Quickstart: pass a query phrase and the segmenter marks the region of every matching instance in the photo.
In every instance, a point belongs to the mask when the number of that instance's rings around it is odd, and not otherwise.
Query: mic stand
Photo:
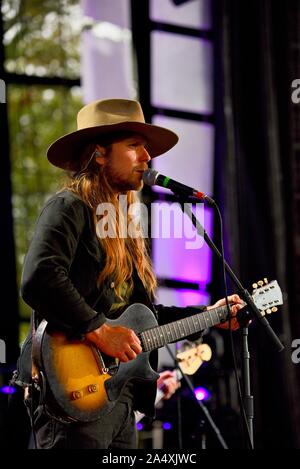
[[[239,296],[243,299],[247,306],[247,313],[253,316],[264,329],[273,342],[278,352],[282,351],[284,347],[280,340],[271,327],[266,317],[262,316],[255,304],[249,292],[243,286],[224,258],[224,263],[226,271],[237,288]],[[248,328],[244,327],[243,334],[243,354],[244,358],[243,363],[245,402],[246,415],[250,441],[253,449],[253,421],[254,417],[253,410],[254,406],[253,401],[253,397],[250,393],[250,380],[249,363],[250,357],[247,340],[248,334]],[[188,215],[196,229],[198,234],[203,237],[205,241],[219,259],[222,259],[222,255],[216,246],[192,211],[191,206],[192,201],[190,197],[188,204],[184,195],[179,193],[180,194],[175,194],[178,198],[180,206],[183,212]],[[209,199],[209,204],[216,205],[213,199]],[[193,201],[199,203],[199,198]]]
[[[244,403],[249,433],[251,448],[254,448],[253,425],[254,415],[254,400],[251,394],[250,383],[250,354],[248,346],[248,324],[242,328],[243,342],[243,373],[244,395]]]
[[[185,381],[193,396],[198,405],[199,405],[207,420],[213,430],[223,449],[228,449],[228,447],[219,429],[215,423],[208,409],[203,403],[202,401],[197,399],[195,395],[193,386],[190,379],[188,377],[184,372],[181,366],[173,352],[169,346],[170,345],[166,345],[166,347],[176,366],[180,371],[184,380]]]

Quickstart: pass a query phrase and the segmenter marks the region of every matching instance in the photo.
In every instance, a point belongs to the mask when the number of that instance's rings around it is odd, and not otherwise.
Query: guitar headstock
[[[263,316],[266,314],[270,314],[273,312],[277,311],[278,307],[283,304],[283,299],[282,292],[276,280],[269,282],[266,278],[253,284],[253,290],[252,297],[255,304],[260,311]]]
[[[212,358],[212,353],[211,349],[209,345],[204,343],[197,344],[196,342],[192,342],[186,341],[183,346],[183,348],[176,353],[176,358],[179,363],[182,370],[185,374],[192,375],[197,371],[204,361],[208,361]]]

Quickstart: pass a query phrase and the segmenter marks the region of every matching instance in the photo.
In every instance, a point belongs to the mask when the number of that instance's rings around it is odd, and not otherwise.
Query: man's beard
[[[119,174],[118,171],[112,168],[110,162],[108,161],[104,169],[104,173],[107,180],[112,189],[117,192],[124,192],[130,190],[139,190],[143,187],[143,183],[142,179],[138,182],[136,179],[136,183],[133,179],[134,177],[134,173],[132,173],[132,181],[126,180],[124,180],[124,177]]]

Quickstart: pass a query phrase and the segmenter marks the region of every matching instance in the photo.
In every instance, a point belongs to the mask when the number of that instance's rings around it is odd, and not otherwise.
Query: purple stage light
[[[16,388],[12,386],[7,386],[9,385],[0,387],[0,392],[4,394],[12,394],[16,392]]]
[[[196,388],[195,388],[194,392],[197,399],[198,400],[206,400],[210,398],[210,394],[208,390],[206,388],[202,387],[198,387]]]
[[[164,430],[170,430],[172,427],[171,423],[167,422],[164,422],[162,426]]]

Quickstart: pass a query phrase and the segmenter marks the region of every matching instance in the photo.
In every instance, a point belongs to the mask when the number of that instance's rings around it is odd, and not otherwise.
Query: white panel
[[[97,21],[103,21],[112,23],[119,26],[123,28],[131,28],[130,13],[130,0],[81,0],[82,8],[85,16],[91,17],[93,19]]]
[[[81,71],[82,79],[83,98],[85,103],[104,98],[130,98],[135,99],[137,95],[133,74],[132,42],[129,17],[129,0],[101,0],[101,2],[89,0],[82,0],[84,14],[87,26],[83,32],[82,37]]]
[[[151,239],[157,239],[161,242],[174,243],[174,246],[182,247],[187,250],[196,250],[201,248],[204,243],[202,236],[199,236],[189,217],[189,215],[182,211],[180,206],[177,202],[172,203],[158,201],[151,204]],[[198,220],[204,226],[205,220],[204,204],[200,202],[193,209],[193,211]],[[191,205],[187,203],[187,208],[190,212]],[[179,261],[179,265],[181,265],[182,258]],[[174,256],[177,252],[177,251],[174,252]]]
[[[200,113],[209,114],[213,113],[213,51],[211,42],[194,38],[157,31],[152,33],[151,40],[152,73],[151,80],[152,104],[155,106],[181,110]]]
[[[211,264],[212,252],[200,236],[195,234],[194,238],[187,242],[186,238],[182,237],[170,239],[166,238],[152,238],[152,244],[153,262],[156,274],[158,277],[190,281],[205,285],[211,280],[211,272],[212,268]],[[204,215],[204,222],[200,219],[198,219],[210,236],[212,236],[212,210],[206,209]],[[153,216],[152,221],[155,230],[155,224],[158,218],[156,204],[152,209]],[[192,222],[186,217],[187,226],[192,226]]]
[[[161,22],[194,28],[203,29],[211,29],[212,25],[211,14],[211,0],[191,0],[181,5],[176,5],[170,0],[150,0],[150,16],[153,21]]]
[[[119,98],[136,99],[136,90],[134,86],[132,63],[131,42],[131,38],[124,38],[116,41],[107,36],[99,37],[92,31],[87,31],[83,33],[82,41],[83,45],[83,50],[81,58],[82,64],[82,85],[84,100],[85,104],[98,99],[111,98]]]
[[[170,152],[153,159],[152,164],[152,168],[169,177],[210,195],[213,195],[213,179],[214,157],[214,125],[203,123],[162,116],[154,116],[153,123],[169,128],[176,132],[179,136],[179,142]],[[160,187],[158,190],[164,192],[170,192],[166,189]]]

